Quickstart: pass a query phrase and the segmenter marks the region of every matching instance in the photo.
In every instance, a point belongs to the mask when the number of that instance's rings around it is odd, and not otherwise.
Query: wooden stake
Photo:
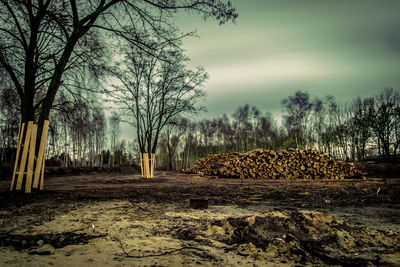
[[[16,190],[21,190],[24,174],[26,163],[29,145],[31,134],[31,133],[33,122],[29,120],[28,125],[25,139],[23,151],[21,159],[21,162],[19,170],[16,188]]]
[[[40,184],[40,190],[43,190],[44,188],[44,178],[45,162],[45,157],[43,157],[43,161],[41,165],[42,165],[41,173]]]
[[[143,168],[144,168],[143,164],[142,153],[140,153],[140,161],[141,171],[141,175],[142,179],[144,176],[144,172]]]
[[[49,121],[45,119],[43,126],[42,136],[40,140],[40,143],[38,155],[36,165],[35,172],[35,176],[33,179],[33,188],[38,188],[39,184],[39,181],[42,176],[43,179],[44,175],[39,175],[43,172],[44,168],[44,165],[46,149],[47,139],[47,135],[49,131]],[[41,185],[42,181],[40,181]]]
[[[148,153],[144,153],[143,155],[144,167],[144,174],[145,178],[149,178],[149,162]]]
[[[32,184],[32,175],[34,162],[36,145],[37,127],[37,125],[33,123],[31,131],[31,136],[29,148],[28,161],[27,173],[25,187],[25,193],[29,193],[31,192]]]
[[[149,153],[148,156],[148,178],[151,178],[151,164],[152,158],[151,157],[151,153]]]
[[[21,146],[25,123],[22,123],[20,120],[19,125],[18,140],[17,145],[17,149],[15,162],[12,179],[10,188],[10,192],[13,189],[16,175],[16,169],[17,171],[19,157]]]
[[[153,178],[154,178],[154,174],[155,160],[155,154],[151,154],[151,162],[150,177]]]
[[[152,157],[151,158],[152,154],[149,154],[149,161],[148,159],[149,165],[149,173],[148,174],[149,178],[152,178],[152,169],[151,171],[152,162],[153,158]]]
[[[42,134],[40,144],[35,171],[35,174],[33,182],[33,188],[38,188],[39,184],[39,180],[40,178],[44,179],[44,175],[39,175],[44,172],[45,152],[47,141],[49,122],[50,121],[46,120],[44,122]],[[44,181],[40,181],[40,182],[42,188],[42,182]]]

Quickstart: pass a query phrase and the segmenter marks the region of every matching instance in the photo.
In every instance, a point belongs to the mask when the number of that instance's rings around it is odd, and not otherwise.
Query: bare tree
[[[121,119],[119,115],[115,112],[113,112],[109,120],[110,121],[109,126],[110,124],[110,142],[111,152],[113,153],[112,160],[112,165],[116,164],[115,163],[116,154],[118,149],[118,144],[119,144],[118,140],[120,133],[120,123]]]
[[[217,132],[215,120],[210,120],[207,119],[203,120],[198,123],[198,127],[200,132],[201,139],[200,140],[203,150],[204,148],[207,152],[205,153],[215,153],[213,150],[213,145],[215,144],[214,139],[216,132]]]
[[[91,127],[91,136],[93,141],[94,149],[94,153],[98,159],[98,161],[96,158],[97,164],[97,165],[101,166],[103,164],[102,151],[106,144],[106,121],[104,113],[103,108],[102,106],[95,106],[93,109]]]
[[[282,100],[282,104],[285,109],[285,113],[283,117],[285,125],[287,129],[289,136],[292,136],[295,140],[298,148],[302,148],[308,146],[308,141],[307,136],[309,129],[307,124],[309,116],[312,110],[313,104],[310,100],[309,94],[305,92],[297,91],[294,95]]]
[[[179,144],[181,143],[181,138],[183,134],[187,129],[188,125],[188,120],[184,118],[175,118],[168,123],[165,128],[162,136],[165,141],[165,145],[168,158],[168,162],[167,169],[170,170],[175,170],[177,166],[176,161]]]
[[[352,152],[352,157],[354,160],[356,157],[359,162],[365,158],[366,150],[366,146],[369,140],[372,136],[372,127],[374,107],[374,102],[373,98],[368,98],[362,99],[357,97],[350,105],[351,115],[348,122],[348,127],[351,134],[349,138],[352,144],[352,148],[356,150]]]
[[[323,100],[318,98],[314,98],[313,111],[313,116],[314,120],[313,125],[313,129],[315,133],[315,139],[319,150],[323,150],[324,149],[324,145],[323,140],[324,129],[326,129],[327,125],[326,116],[327,118],[327,109],[325,104]]]
[[[230,151],[234,149],[234,130],[232,125],[231,120],[225,113],[222,117],[222,118],[218,119],[217,124],[218,133],[221,145],[221,147],[218,152],[223,152]]]
[[[279,145],[277,141],[278,134],[278,130],[276,126],[276,123],[271,114],[267,112],[259,118],[259,122],[258,126],[255,130],[256,132],[255,137],[256,135],[257,140],[260,140],[260,145],[256,147],[260,147],[268,149],[278,149]]]
[[[398,114],[400,99],[400,95],[399,91],[392,88],[385,88],[376,96],[375,101],[375,107],[374,118],[372,126],[375,134],[378,140],[378,144],[383,147],[383,154],[388,157],[391,155],[391,150],[392,150],[395,155],[398,146],[399,126],[399,119]],[[395,145],[391,149],[391,144]],[[382,149],[379,149],[380,154]]]
[[[16,151],[18,130],[18,116],[20,111],[18,103],[19,101],[18,97],[16,93],[13,89],[10,81],[6,75],[4,77],[0,67],[0,162],[6,162],[10,163],[14,160]]]
[[[195,113],[199,110],[195,103],[205,94],[201,88],[207,77],[205,71],[200,67],[195,70],[190,70],[186,68],[185,63],[187,59],[180,50],[169,45],[160,49],[156,57],[133,48],[122,63],[118,65],[112,71],[120,83],[113,85],[114,90],[110,92],[114,100],[120,108],[127,122],[136,127],[138,141],[141,153],[155,153],[157,147],[158,139],[163,128],[174,118],[179,114],[186,113]],[[160,58],[167,59],[167,61],[161,60]]]
[[[251,114],[251,107],[247,104],[239,108],[233,113],[233,130],[234,128],[236,138],[235,139],[237,147],[236,149],[242,151],[246,151],[248,150],[250,145],[249,142],[249,137],[251,133],[252,129],[252,125],[250,121]]]

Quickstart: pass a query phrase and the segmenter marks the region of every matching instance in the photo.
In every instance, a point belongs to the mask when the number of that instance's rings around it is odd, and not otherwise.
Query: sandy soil
[[[24,195],[8,193],[9,181],[0,181],[0,266],[191,266],[195,265],[216,266],[327,266],[400,266],[400,181],[396,179],[383,179],[324,181],[275,181],[219,179],[162,172],[158,172],[155,179],[141,179],[138,174],[120,175],[99,175],[56,177],[47,179],[45,192]],[[188,202],[192,198],[209,199],[209,208],[201,210],[191,209]]]

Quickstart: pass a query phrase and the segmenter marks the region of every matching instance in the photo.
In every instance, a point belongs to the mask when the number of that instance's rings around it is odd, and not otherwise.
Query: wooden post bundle
[[[22,188],[25,184],[25,193],[30,193],[33,188],[43,190],[44,186],[44,176],[45,154],[45,150],[46,148],[49,122],[47,119],[44,123],[41,139],[40,141],[38,154],[36,156],[37,131],[39,127],[30,120],[27,125],[20,122],[16,157],[11,184],[10,191],[23,189]],[[25,141],[23,139],[25,134]]]
[[[142,178],[153,178],[154,176],[155,158],[155,154],[150,154],[150,159],[148,153],[140,153],[141,172]]]

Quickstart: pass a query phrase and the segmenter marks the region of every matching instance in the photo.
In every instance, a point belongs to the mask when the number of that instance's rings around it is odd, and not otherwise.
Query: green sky
[[[191,31],[197,29],[199,38],[189,38],[184,41],[184,48],[191,59],[191,65],[203,65],[211,77],[205,87],[208,96],[203,103],[209,111],[201,116],[211,118],[220,116],[224,113],[230,114],[239,106],[247,103],[256,106],[264,111],[270,111],[276,116],[281,113],[281,100],[299,89],[320,97],[332,95],[343,101],[350,100],[357,96],[372,96],[385,87],[400,88],[400,0],[394,0],[294,0],[290,1],[280,0],[238,0],[232,1],[239,14],[238,22],[220,26],[213,20],[205,21],[194,15],[180,14],[175,23],[184,31]]]

